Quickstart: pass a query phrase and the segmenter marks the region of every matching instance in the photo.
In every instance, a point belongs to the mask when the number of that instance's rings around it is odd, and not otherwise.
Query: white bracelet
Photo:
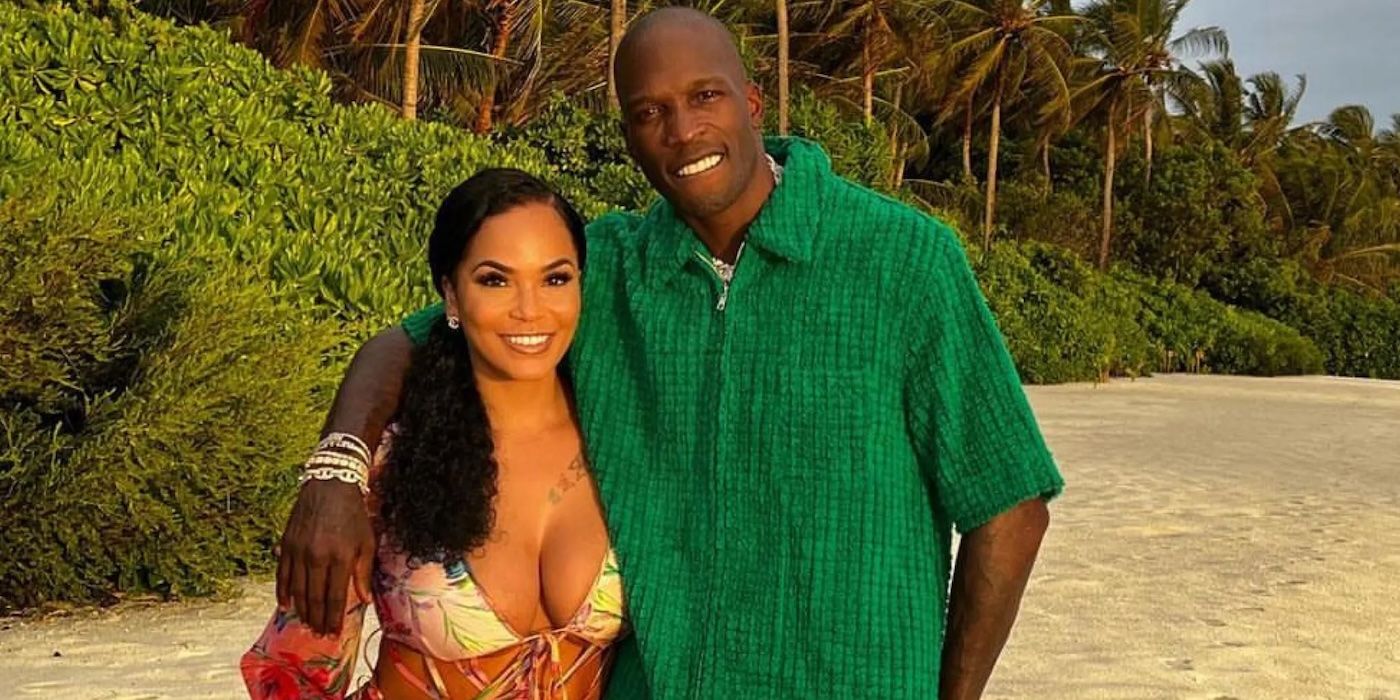
[[[352,469],[346,469],[331,467],[317,467],[304,470],[298,480],[298,484],[303,485],[311,480],[326,481],[335,480],[356,485],[363,494],[367,494],[369,490],[363,476],[358,472]]]
[[[334,453],[318,452],[308,459],[303,467],[303,471],[324,467],[346,469],[352,470],[367,480],[370,467],[357,458],[345,456]]]
[[[367,464],[372,462],[372,454],[365,442],[357,436],[349,433],[339,432],[332,432],[321,440],[317,447],[318,452],[330,449],[342,449],[347,450],[362,458]]]

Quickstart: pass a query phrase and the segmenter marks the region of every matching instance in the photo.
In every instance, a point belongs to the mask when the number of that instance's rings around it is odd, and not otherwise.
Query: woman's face
[[[578,254],[566,223],[551,204],[530,202],[486,219],[451,277],[443,286],[447,315],[459,318],[477,373],[500,380],[531,380],[550,376],[570,346],[578,322],[581,300]]]

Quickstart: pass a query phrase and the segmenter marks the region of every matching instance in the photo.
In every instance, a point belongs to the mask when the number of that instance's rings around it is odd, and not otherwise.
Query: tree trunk
[[[872,61],[869,33],[868,29],[862,45],[863,71],[863,110],[865,122],[868,126],[872,122],[873,116],[873,95],[875,71]]]
[[[501,4],[491,54],[496,59],[504,59],[509,46],[510,29],[517,7],[517,0],[504,0]],[[492,76],[483,92],[474,131],[479,134],[489,133],[492,126],[497,84],[497,80]],[[493,71],[499,70],[502,62],[497,60],[492,67]]]
[[[611,0],[609,50],[609,54],[607,81],[607,90],[609,105],[615,107],[620,106],[616,83],[615,72],[616,54],[625,30],[627,11],[627,0]]]
[[[410,0],[409,13],[405,46],[401,109],[401,118],[412,121],[416,119],[418,96],[419,68],[422,24],[425,7],[425,0]]]
[[[993,101],[991,128],[989,139],[989,149],[987,173],[986,204],[984,223],[983,249],[990,249],[992,234],[995,222],[998,170],[999,142],[1001,134],[1001,121],[1003,90],[1003,78],[999,76],[997,88]]]
[[[965,121],[962,139],[962,158],[965,183],[974,183],[975,179],[972,169],[972,141],[974,121],[973,116],[973,103],[970,97],[966,110]]]
[[[786,0],[776,0],[778,44],[778,131],[780,135],[787,135],[789,130],[788,118],[789,102],[789,42],[788,9]]]
[[[1106,271],[1108,267],[1110,244],[1112,234],[1113,194],[1116,160],[1116,127],[1111,116],[1106,129],[1106,139],[1107,143],[1103,193],[1102,229],[1098,263],[1100,270]]]
[[[1154,149],[1154,136],[1153,131],[1154,109],[1155,103],[1150,96],[1144,115],[1145,141],[1145,182],[1150,185],[1152,177]]]
[[[1053,192],[1053,186],[1050,153],[1050,144],[1048,140],[1041,146],[1041,155],[1042,173],[1045,179],[1047,192]]]
[[[896,190],[901,186],[904,174],[904,154],[907,148],[900,143],[898,129],[890,129],[891,150],[892,158],[891,183],[892,189]],[[893,102],[893,108],[897,113],[901,108],[902,102],[903,82],[895,87]]]

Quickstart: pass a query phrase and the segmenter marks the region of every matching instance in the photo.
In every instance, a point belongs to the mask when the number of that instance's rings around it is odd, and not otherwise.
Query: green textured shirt
[[[937,693],[954,527],[965,533],[1026,499],[1055,496],[1063,485],[955,233],[933,218],[836,176],[818,145],[798,139],[774,139],[767,149],[785,168],[784,178],[751,226],[731,284],[726,291],[702,244],[664,200],[642,213],[612,213],[589,225],[583,314],[572,355],[580,417],[621,569],[635,634],[619,647],[609,698],[935,698]],[[409,334],[420,339],[441,311],[432,307],[404,321]]]

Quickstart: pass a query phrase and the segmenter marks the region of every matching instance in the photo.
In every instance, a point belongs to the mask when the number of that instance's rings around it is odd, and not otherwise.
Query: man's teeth
[[[687,177],[706,172],[721,163],[722,157],[719,153],[704,158],[685,166],[676,172],[680,177]]]
[[[549,335],[527,335],[505,336],[505,338],[510,344],[526,347],[533,347],[541,345],[549,339]]]

